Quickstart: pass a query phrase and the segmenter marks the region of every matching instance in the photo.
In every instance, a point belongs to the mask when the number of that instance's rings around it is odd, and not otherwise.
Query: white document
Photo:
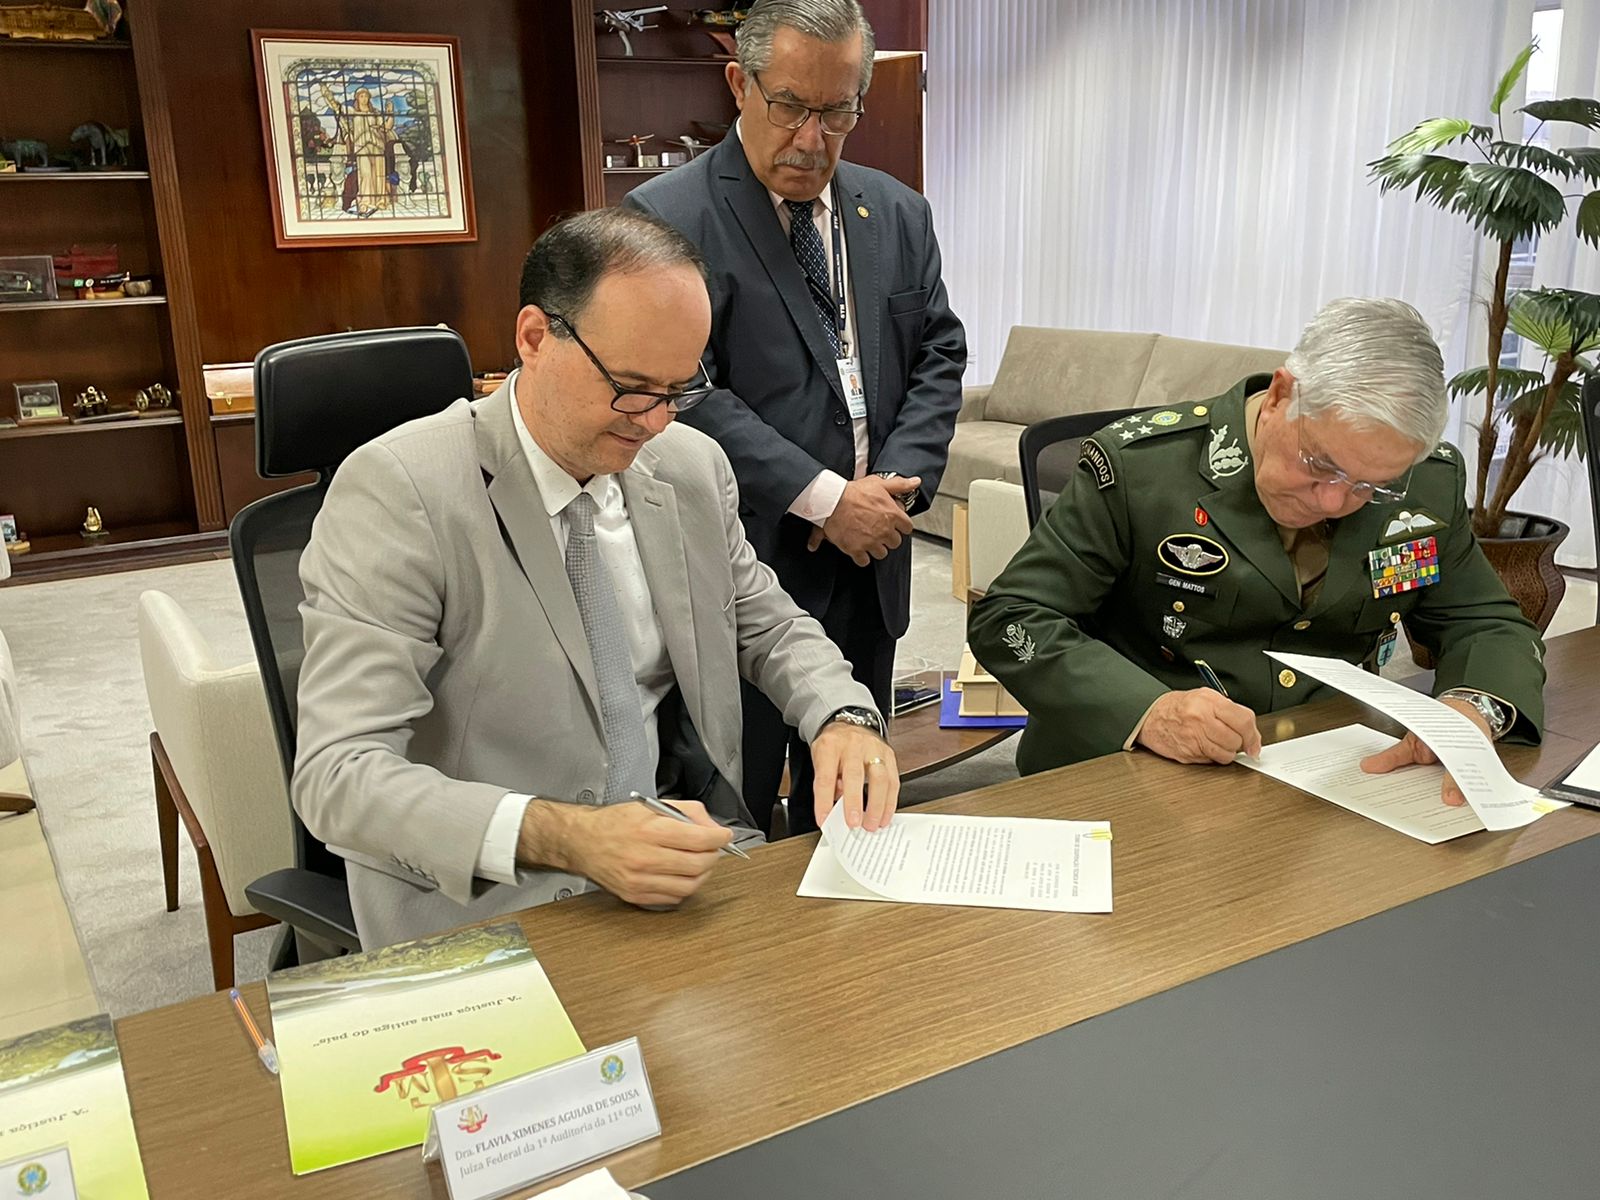
[[[797,894],[809,897],[1077,912],[1112,912],[1110,823],[1020,818],[989,818],[936,814],[897,813],[888,827],[872,832],[848,829],[841,803],[830,812]]]
[[[1426,843],[1435,844],[1485,828],[1471,806],[1448,807],[1441,798],[1445,769],[1438,765],[1414,765],[1381,775],[1365,774],[1360,767],[1362,759],[1392,747],[1398,739],[1362,725],[1356,724],[1265,746],[1257,760],[1241,755],[1236,762]]]
[[[1566,786],[1600,794],[1600,745],[1592,750],[1575,766],[1567,774],[1560,782],[1560,786]]]
[[[565,1184],[541,1194],[547,1200],[627,1200],[632,1195],[617,1184],[608,1169],[602,1168],[572,1180]]]
[[[1517,782],[1506,770],[1493,745],[1473,722],[1444,703],[1340,659],[1268,652],[1269,656],[1300,674],[1309,675],[1390,716],[1418,736],[1440,759],[1487,830],[1502,830],[1525,826],[1559,805],[1540,796],[1537,790]]]

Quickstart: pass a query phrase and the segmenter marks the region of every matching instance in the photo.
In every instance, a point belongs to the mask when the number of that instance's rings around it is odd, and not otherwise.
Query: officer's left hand
[[[814,813],[820,829],[837,799],[844,804],[847,826],[874,831],[888,824],[896,808],[900,783],[896,758],[892,748],[871,729],[836,720],[823,727],[811,744],[814,772]]]
[[[1430,765],[1439,761],[1432,750],[1413,733],[1408,732],[1400,742],[1387,750],[1364,759],[1360,765],[1364,773],[1383,774],[1404,766],[1416,764]],[[1445,699],[1441,701],[1470,719],[1489,742],[1493,740],[1490,728],[1481,713],[1473,706],[1463,701],[1452,699]],[[1442,789],[1442,799],[1446,805],[1459,806],[1466,804],[1466,798],[1452,778],[1446,773]]]

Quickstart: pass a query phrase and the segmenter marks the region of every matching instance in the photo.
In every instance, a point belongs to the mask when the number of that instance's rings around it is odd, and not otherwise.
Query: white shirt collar
[[[528,430],[516,400],[515,385],[520,367],[507,376],[506,389],[518,440],[532,472],[547,516],[554,517],[564,511],[580,492],[589,492],[599,510],[607,510],[620,494],[620,486],[616,476],[611,474],[593,476],[586,484],[580,486],[578,481],[548,455]]]

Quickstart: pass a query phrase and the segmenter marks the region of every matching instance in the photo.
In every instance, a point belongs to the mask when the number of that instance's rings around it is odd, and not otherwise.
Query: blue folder
[[[953,679],[947,675],[943,681],[939,724],[940,728],[1023,728],[1027,722],[1027,716],[961,716],[960,711],[961,692],[952,690]]]

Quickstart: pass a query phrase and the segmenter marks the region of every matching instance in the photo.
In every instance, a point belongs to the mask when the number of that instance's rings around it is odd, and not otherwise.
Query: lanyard
[[[832,265],[833,289],[834,295],[830,298],[836,306],[837,331],[841,357],[850,357],[850,347],[847,335],[848,312],[844,274],[842,222],[839,209],[840,201],[836,179],[830,185],[832,203],[830,207],[833,258]]]

